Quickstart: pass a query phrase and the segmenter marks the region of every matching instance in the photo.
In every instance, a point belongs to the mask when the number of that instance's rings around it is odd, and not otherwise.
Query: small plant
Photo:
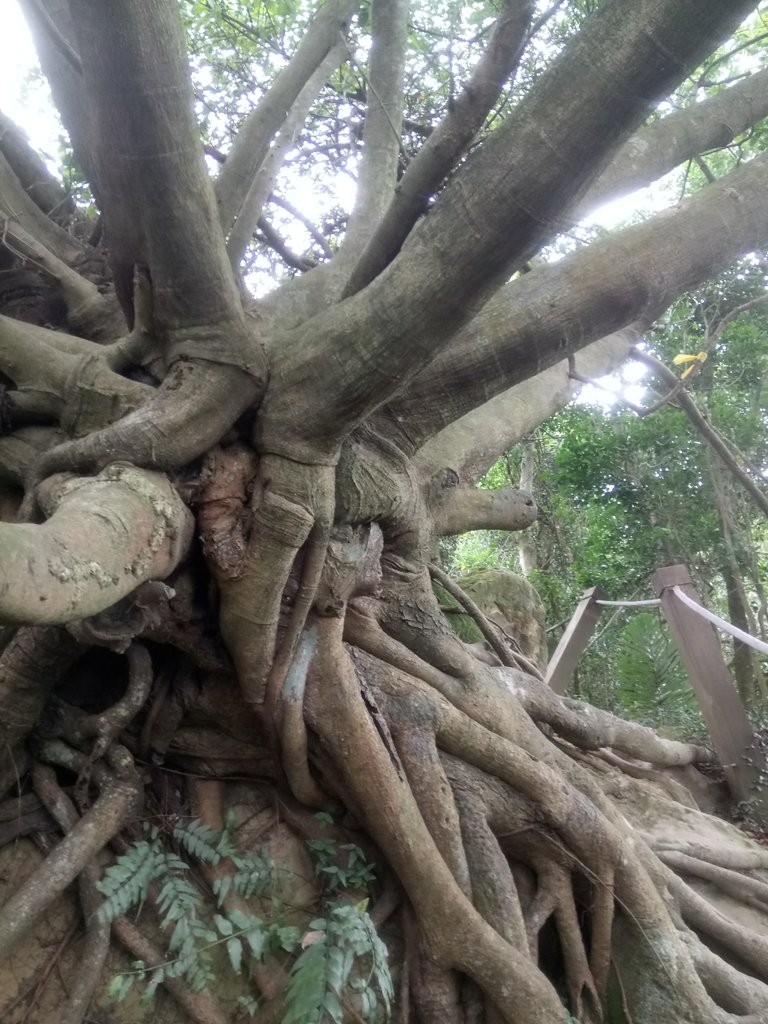
[[[377,935],[374,925],[366,911],[367,901],[359,903],[339,903],[330,907],[326,917],[313,920],[302,941],[303,951],[292,968],[288,994],[289,1009],[283,1024],[319,1024],[328,1017],[336,1024],[341,1024],[343,1014],[342,1001],[344,992],[356,993],[360,999],[360,1015],[366,1020],[377,1020],[382,1009],[385,1017],[389,1018],[393,993],[386,946]],[[366,973],[352,977],[352,970],[356,963],[366,966]]]
[[[189,877],[189,865],[181,856],[165,848],[159,829],[152,827],[109,868],[97,886],[105,898],[98,915],[106,924],[145,902],[154,882],[158,887],[154,900],[162,930],[168,934],[167,960],[154,968],[135,960],[130,971],[115,976],[108,989],[112,998],[123,999],[137,980],[147,984],[141,999],[149,1003],[165,978],[181,978],[196,992],[208,990],[216,981],[211,954],[223,945],[234,974],[244,973],[249,959],[258,961],[280,950],[299,954],[292,967],[286,999],[286,1024],[320,1024],[327,1020],[340,1024],[344,998],[356,995],[361,1017],[373,1021],[389,1015],[393,993],[386,949],[366,911],[367,901],[356,903],[337,901],[326,906],[326,916],[313,919],[305,932],[279,917],[269,922],[226,903],[230,894],[245,900],[255,895],[268,894],[275,886],[276,872],[270,859],[265,854],[240,851],[232,841],[232,821],[220,835],[197,820],[175,825],[172,835],[181,852],[213,867],[226,858],[235,869],[215,879],[212,888],[218,906],[213,914],[207,913],[198,890]],[[344,852],[348,867],[338,869],[336,844],[322,840],[314,851],[319,871],[328,875],[330,892],[367,886],[374,871],[353,843],[338,848]],[[258,1001],[246,996],[239,1001],[253,1015]]]
[[[317,873],[325,876],[328,889],[332,891],[355,889],[367,889],[375,877],[375,868],[367,862],[362,850],[355,844],[338,844],[332,839],[319,839],[317,840],[308,840],[306,844],[314,858]]]

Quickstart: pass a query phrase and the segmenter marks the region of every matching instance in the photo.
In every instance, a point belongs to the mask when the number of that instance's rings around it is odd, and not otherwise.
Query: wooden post
[[[739,695],[723,658],[718,638],[712,625],[678,599],[671,588],[678,586],[690,598],[701,604],[686,567],[681,564],[659,569],[652,579],[665,617],[696,696],[711,737],[713,747],[723,767],[728,784],[735,798],[749,803],[751,815],[764,824],[768,818],[768,792],[761,792],[760,777],[765,778],[765,758],[756,740]]]
[[[598,587],[593,587],[584,592],[571,620],[562,636],[548,665],[545,680],[556,693],[561,694],[565,692],[575,669],[586,648],[601,614],[601,607],[595,602],[604,599],[605,595]]]

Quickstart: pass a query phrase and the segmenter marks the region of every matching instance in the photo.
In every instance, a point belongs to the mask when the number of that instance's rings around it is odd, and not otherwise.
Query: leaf
[[[296,926],[278,926],[275,931],[280,947],[287,952],[293,952],[299,944],[301,939],[301,932]]]
[[[122,1001],[126,996],[130,990],[135,979],[135,975],[129,974],[117,974],[110,982],[107,989],[107,997],[117,1002]]]
[[[229,959],[234,971],[239,974],[242,966],[243,948],[241,940],[237,937],[232,937],[227,940],[226,945],[227,952]]]
[[[228,919],[218,914],[215,914],[213,919],[216,926],[222,936],[230,936],[233,932],[233,923]]]
[[[335,1024],[341,1024],[343,1017],[342,1007],[338,996],[333,992],[326,992],[322,1005],[327,1014],[331,1017]]]
[[[220,906],[225,901],[233,885],[233,877],[229,874],[218,876],[214,881],[212,888]]]

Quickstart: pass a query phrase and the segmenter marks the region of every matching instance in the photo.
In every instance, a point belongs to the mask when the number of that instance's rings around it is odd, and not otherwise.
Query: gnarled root
[[[540,694],[541,683],[520,673],[473,666],[469,680],[440,670],[401,641],[384,632],[358,601],[346,621],[346,635],[372,654],[344,647],[337,619],[316,618],[317,650],[308,670],[307,715],[340,788],[388,857],[412,903],[419,928],[419,962],[438,964],[432,995],[445,1019],[453,1020],[455,1004],[446,967],[472,977],[500,1018],[522,1024],[565,1018],[566,1013],[542,971],[549,947],[561,964],[564,1000],[581,1021],[600,1022],[611,989],[624,997],[631,1019],[641,1024],[735,1020],[732,1012],[768,1013],[768,1001],[761,1003],[763,981],[748,984],[745,999],[716,999],[734,988],[732,974],[707,967],[714,982],[705,986],[700,966],[706,958],[691,940],[692,929],[724,945],[745,969],[768,981],[766,940],[756,934],[737,940],[739,929],[660,863],[640,833],[605,795],[611,786],[567,753],[568,745],[533,739],[526,708],[572,742],[595,750],[608,746],[664,764],[683,764],[710,756],[704,749],[661,741],[608,715],[589,716],[581,705]],[[747,890],[762,907],[764,883],[756,878]],[[724,889],[736,885],[730,874],[715,872]],[[446,936],[460,926],[463,949]],[[423,971],[408,976],[427,988]]]

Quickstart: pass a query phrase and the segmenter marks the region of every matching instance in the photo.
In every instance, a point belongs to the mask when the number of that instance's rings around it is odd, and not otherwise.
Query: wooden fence
[[[658,570],[652,579],[660,606],[699,704],[710,735],[713,749],[723,767],[729,788],[736,799],[749,805],[751,815],[765,824],[768,819],[768,770],[765,751],[756,737],[722,654],[718,637],[713,626],[683,600],[680,594],[701,605],[685,565],[675,565]],[[564,693],[597,625],[606,599],[598,587],[586,590],[549,663],[546,680],[556,693]],[[657,604],[653,601],[634,604]]]

